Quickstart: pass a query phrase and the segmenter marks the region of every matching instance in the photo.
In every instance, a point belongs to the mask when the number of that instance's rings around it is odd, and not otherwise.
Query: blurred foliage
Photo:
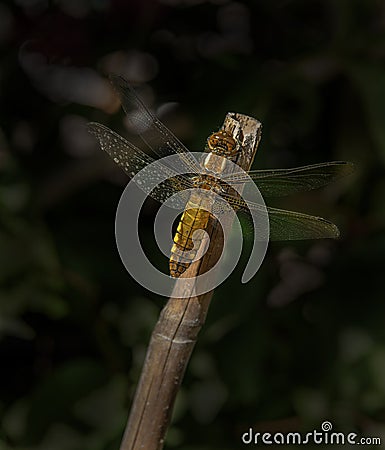
[[[274,243],[254,281],[240,285],[241,267],[216,291],[206,324],[192,358],[177,404],[167,440],[167,449],[203,450],[244,448],[239,437],[251,427],[256,431],[309,431],[325,420],[332,421],[334,429],[385,438],[385,230],[385,4],[378,0],[279,0],[275,1],[187,0],[140,1],[106,0],[14,0],[0,3],[0,362],[0,450],[114,450],[119,444],[151,331],[164,300],[145,291],[125,273],[114,244],[114,212],[126,179],[102,153],[83,125],[94,119],[123,133],[123,115],[106,78],[109,72],[120,73],[141,88],[141,93],[180,138],[192,149],[200,152],[209,133],[220,125],[227,111],[239,111],[261,119],[265,129],[254,167],[287,167],[331,160],[350,160],[358,165],[355,176],[322,190],[283,200],[279,206],[325,216],[340,225],[342,237],[337,242]],[[155,205],[150,201],[143,213],[143,236],[151,236]]]

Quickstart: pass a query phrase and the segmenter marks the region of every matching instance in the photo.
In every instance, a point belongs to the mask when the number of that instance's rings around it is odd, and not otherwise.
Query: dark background
[[[126,135],[122,113],[107,78],[109,72],[119,73],[141,88],[142,95],[191,150],[202,151],[207,135],[221,124],[227,110],[255,116],[263,122],[263,136],[254,168],[288,167],[332,160],[348,160],[357,164],[356,174],[327,188],[279,201],[281,207],[322,215],[337,223],[342,233],[339,240],[273,243],[257,276],[247,285],[240,284],[241,267],[216,291],[206,323],[193,354],[177,403],[166,447],[191,450],[243,448],[239,437],[252,426],[255,431],[318,430],[323,419],[331,421],[335,430],[385,438],[385,168],[385,7],[383,1],[334,0],[188,1],[22,0],[0,3],[0,389],[0,449],[67,450],[117,450],[149,338],[164,300],[142,289],[125,271],[116,249],[114,234],[115,209],[127,179],[109,160],[85,129],[87,121],[97,120]],[[150,202],[143,214],[143,235],[151,235],[156,205]]]

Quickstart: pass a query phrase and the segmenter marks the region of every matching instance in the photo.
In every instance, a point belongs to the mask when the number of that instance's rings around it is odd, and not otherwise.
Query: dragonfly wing
[[[149,146],[154,153],[161,157],[174,154],[178,154],[186,169],[193,173],[200,171],[200,165],[189,151],[167,127],[148,109],[137,95],[135,91],[123,77],[116,75],[111,75],[110,78],[113,85],[120,97],[123,108],[129,119],[133,124],[142,140]]]
[[[251,202],[246,203],[240,196],[236,197],[228,194],[222,194],[223,198],[231,205],[233,206],[236,211],[240,211],[249,224],[253,222],[251,211],[261,215],[267,212],[269,216],[270,240],[296,240],[326,238],[339,238],[339,231],[336,225],[320,217],[305,214],[297,212],[262,206]]]
[[[308,239],[331,238],[338,238],[340,233],[336,225],[333,223],[320,217],[296,212],[267,207],[268,215],[269,213],[270,235],[270,240],[299,240]]]
[[[194,187],[188,176],[178,175],[170,168],[158,162],[154,170],[147,166],[155,161],[155,160],[137,147],[113,131],[103,125],[96,123],[88,123],[88,130],[98,139],[102,149],[113,159],[115,163],[127,173],[131,177],[132,177],[146,167],[146,180],[157,186],[148,194],[157,201],[163,202],[172,195],[180,191]],[[158,183],[160,172],[162,177],[167,177],[167,179]]]
[[[297,192],[310,190],[319,188],[353,172],[354,166],[352,163],[339,161],[328,162],[288,169],[263,170],[251,171],[247,174],[255,182],[262,195],[266,197],[274,197],[290,195]],[[224,177],[224,181],[231,183],[244,183],[249,179],[243,174],[235,174]]]
[[[132,177],[146,166],[154,161],[154,159],[134,145],[107,127],[99,123],[91,122],[87,126],[89,132],[95,136],[98,140],[102,149],[111,157],[116,164],[120,167],[131,177]]]

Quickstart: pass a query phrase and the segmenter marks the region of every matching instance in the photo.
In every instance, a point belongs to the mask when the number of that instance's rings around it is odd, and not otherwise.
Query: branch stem
[[[178,283],[177,282],[173,295],[167,302],[162,311],[152,334],[144,364],[120,450],[159,450],[163,448],[165,436],[171,419],[174,402],[199,333],[205,322],[213,291],[197,296],[192,295],[185,298],[177,298]],[[243,170],[248,171],[253,161],[261,135],[261,123],[255,119],[238,113],[228,113],[222,128],[231,133],[240,144],[240,149],[236,162]],[[207,231],[210,237],[210,247],[203,257],[191,265],[182,276],[192,278],[204,273],[216,263],[221,254],[223,246],[223,234],[213,219],[208,226]]]

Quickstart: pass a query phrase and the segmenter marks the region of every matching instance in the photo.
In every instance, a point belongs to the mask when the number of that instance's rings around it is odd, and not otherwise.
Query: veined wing
[[[248,174],[255,183],[263,196],[270,197],[286,196],[297,192],[310,190],[319,188],[353,172],[355,166],[350,162],[336,161],[334,162],[328,162],[288,169],[279,169],[250,171]],[[231,183],[244,183],[247,179],[245,175],[236,173],[223,177],[223,181]]]
[[[220,195],[238,211],[242,212],[248,222],[252,221],[250,210],[260,214],[268,213],[269,217],[270,233],[270,240],[296,240],[326,238],[337,238],[339,235],[339,231],[336,225],[320,217],[305,214],[297,212],[284,210],[270,207],[264,207],[255,203],[248,202],[248,205],[240,196],[236,197],[225,193]]]
[[[114,162],[126,172],[131,177],[147,166],[155,161],[155,160],[131,143],[104,125],[92,122],[88,124],[88,129],[99,141],[101,148],[112,158]],[[160,183],[156,183],[157,187],[148,194],[157,201],[163,202],[172,195],[179,191],[195,187],[187,176],[176,174],[172,169],[158,162],[157,167],[152,173],[151,169],[147,169],[147,176],[151,177],[155,180],[159,180],[159,169],[168,179]]]
[[[195,173],[200,171],[200,165],[191,154],[189,151],[167,127],[147,108],[137,95],[134,90],[123,77],[116,75],[111,75],[110,78],[113,85],[119,94],[123,108],[129,119],[138,129],[138,134],[154,153],[161,157],[177,153],[188,171]]]
[[[335,224],[318,216],[314,216],[296,212],[267,207],[268,215],[269,213],[270,235],[270,240],[297,240],[308,239],[331,238],[338,238],[340,234],[339,230]]]

